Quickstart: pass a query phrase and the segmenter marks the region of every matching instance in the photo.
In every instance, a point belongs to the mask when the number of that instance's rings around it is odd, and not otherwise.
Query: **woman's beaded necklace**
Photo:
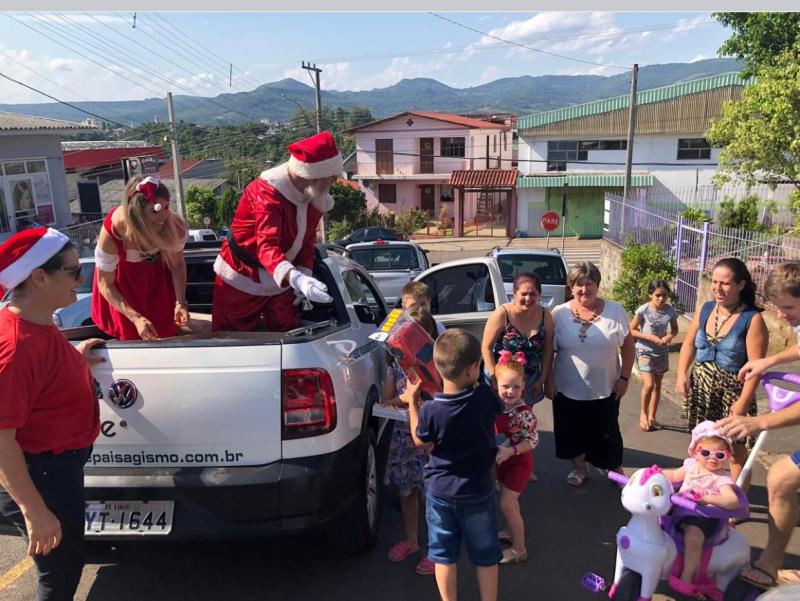
[[[719,309],[720,305],[718,303],[714,312],[715,315],[714,320],[714,332],[711,340],[718,340],[720,332],[725,325],[737,312],[742,305],[742,303],[738,302],[733,309],[729,310],[729,314],[723,318],[721,323],[718,323],[719,319]]]
[[[573,309],[572,312],[574,323],[579,324],[579,328],[578,337],[581,343],[584,343],[587,338],[587,332],[592,323],[596,322],[601,317],[593,310],[591,310],[591,316],[589,319],[585,319],[581,316],[579,308],[578,310]]]

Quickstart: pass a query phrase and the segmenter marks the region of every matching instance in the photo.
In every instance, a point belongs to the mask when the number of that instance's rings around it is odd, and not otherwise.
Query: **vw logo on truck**
[[[134,405],[138,397],[138,391],[134,383],[126,379],[121,379],[114,382],[109,389],[109,400],[118,407],[122,409],[127,409]]]

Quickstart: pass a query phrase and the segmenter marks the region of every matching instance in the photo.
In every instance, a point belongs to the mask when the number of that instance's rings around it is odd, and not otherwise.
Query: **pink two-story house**
[[[410,208],[419,208],[426,212],[433,222],[443,217],[452,221],[455,235],[461,235],[471,227],[476,233],[494,225],[499,230],[513,230],[516,215],[514,181],[517,172],[514,158],[511,117],[490,120],[451,114],[409,111],[343,131],[356,137],[356,168],[352,178],[359,182],[367,197],[368,208],[378,207],[381,212],[392,212],[398,216]]]

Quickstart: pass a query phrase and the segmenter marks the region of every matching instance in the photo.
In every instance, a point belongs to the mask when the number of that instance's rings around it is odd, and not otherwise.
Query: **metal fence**
[[[68,236],[81,257],[86,257],[93,256],[98,237],[103,223],[103,219],[99,219],[95,221],[82,223],[62,229],[61,231]]]
[[[712,223],[698,223],[687,220],[680,213],[641,207],[634,203],[623,203],[622,197],[609,193],[605,193],[605,208],[604,238],[623,248],[632,242],[641,244],[658,243],[674,262],[677,274],[675,286],[679,309],[688,314],[694,312],[701,274],[710,271],[719,260],[726,257],[736,257],[745,262],[761,294],[769,272],[774,265],[789,261],[800,261],[800,238],[796,237],[796,230],[780,235],[739,230],[720,226]]]

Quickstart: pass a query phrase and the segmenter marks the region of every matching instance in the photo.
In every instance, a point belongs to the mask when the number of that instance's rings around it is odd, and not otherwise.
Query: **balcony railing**
[[[431,164],[431,159],[407,158],[395,157],[394,161],[382,161],[377,164],[373,161],[357,161],[355,174],[361,176],[389,175],[394,176],[423,176],[427,174],[435,174],[450,173],[457,170],[482,170],[487,169],[487,161],[486,157],[470,158],[448,158],[436,157]],[[504,165],[498,157],[489,157],[488,162],[488,169],[511,168],[511,164]]]

